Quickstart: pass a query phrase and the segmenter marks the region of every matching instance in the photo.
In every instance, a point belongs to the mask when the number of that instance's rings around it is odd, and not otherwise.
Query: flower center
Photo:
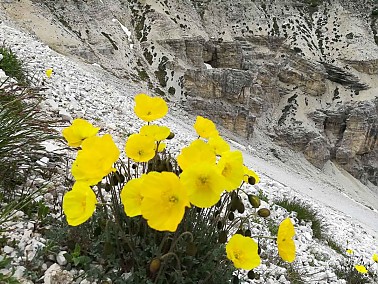
[[[171,203],[177,203],[178,202],[178,198],[175,196],[170,196],[169,201]]]

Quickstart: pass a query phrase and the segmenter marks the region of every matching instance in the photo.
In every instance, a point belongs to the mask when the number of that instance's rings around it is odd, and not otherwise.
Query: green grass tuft
[[[3,46],[0,46],[0,53],[4,57],[0,61],[0,68],[4,71],[6,75],[17,80],[19,84],[27,85],[29,82],[27,78],[26,72],[25,72],[21,62],[18,58],[15,53],[13,53],[11,49]]]
[[[296,212],[297,214],[297,219],[312,223],[311,227],[313,232],[314,237],[318,239],[323,239],[324,237],[324,226],[317,212],[312,208],[308,205],[303,202],[296,200],[281,199],[277,201],[274,203],[286,209],[287,211],[292,212]]]

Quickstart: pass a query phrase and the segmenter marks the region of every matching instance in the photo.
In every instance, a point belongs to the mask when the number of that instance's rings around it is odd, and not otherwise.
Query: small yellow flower
[[[218,134],[218,132],[214,123],[210,120],[201,116],[197,116],[196,123],[195,121],[194,128],[199,136],[206,139],[213,136],[217,136]]]
[[[161,141],[165,139],[169,136],[170,132],[170,130],[169,128],[165,126],[153,125],[146,125],[141,128],[139,133],[142,135],[148,136],[152,138],[153,140],[157,141]]]
[[[94,185],[101,181],[103,177],[109,174],[110,172],[115,171],[113,164],[118,160],[120,153],[110,134],[106,134],[101,137],[99,136],[93,136],[85,139],[82,145],[82,150],[78,151],[78,154],[72,166],[71,172],[77,181],[83,181],[90,185]]]
[[[258,245],[252,238],[243,236],[239,234],[234,234],[231,238],[227,244],[226,247],[227,258],[231,260],[237,269],[241,268],[242,269],[249,270],[254,268],[260,265],[261,260],[258,254]]]
[[[359,273],[364,274],[368,273],[368,271],[364,265],[355,265],[354,267]]]
[[[244,168],[244,179],[243,177],[244,182],[248,183],[249,181],[249,177],[253,177],[255,181],[255,184],[257,184],[260,180],[259,176],[252,170],[247,168],[246,166],[242,167]]]
[[[378,263],[378,254],[374,253],[372,257],[372,260],[377,263]]]
[[[132,179],[126,183],[122,189],[120,194],[121,200],[124,206],[124,210],[127,216],[132,217],[137,216],[142,214],[141,211],[141,205],[143,198],[141,194],[142,189],[144,185],[143,186],[143,181],[145,177],[145,175],[143,175],[139,178]]]
[[[155,153],[156,145],[154,141],[151,137],[139,134],[134,134],[130,135],[126,143],[125,150],[127,156],[137,162],[146,162],[152,159],[155,155]]]
[[[185,211],[185,207],[191,207],[188,199],[187,192],[180,180],[174,173],[168,172],[164,172],[160,173],[156,172],[150,172],[145,177],[143,181],[143,188],[140,190],[143,197],[141,208],[142,216],[146,219],[149,226],[154,229],[160,231],[166,231],[175,232],[184,215]]]
[[[157,97],[151,97],[145,94],[139,94],[134,97],[136,104],[134,110],[135,114],[141,119],[147,122],[148,122],[159,119],[163,117],[167,114],[168,110],[168,108],[167,104],[164,100],[164,99]]]
[[[221,193],[225,188],[225,183],[224,178],[221,174],[218,167],[215,164],[203,162],[203,163],[196,164],[184,170],[180,177],[185,187],[188,191],[189,201],[194,205],[201,208],[205,208],[210,207],[214,205],[219,201]]]
[[[84,140],[89,137],[95,136],[98,132],[100,128],[95,127],[90,123],[87,121],[83,119],[78,118],[73,121],[71,126],[67,127],[68,128],[63,129],[62,133],[67,142],[70,147],[79,147]]]
[[[351,255],[352,254],[355,252],[351,249],[347,249],[346,252],[346,253]]]
[[[53,69],[47,69],[45,72],[46,75],[49,79],[53,73]]]
[[[196,139],[198,140],[193,141],[189,146],[182,149],[181,152],[177,158],[177,161],[182,170],[184,170],[196,164],[204,162],[216,165],[216,156],[211,146],[202,140]]]
[[[86,183],[82,182],[76,182],[73,186],[72,190],[66,193],[63,198],[63,210],[67,220],[68,224],[72,226],[76,226],[81,224],[88,220],[94,213],[97,202],[96,195],[92,190]]]
[[[239,151],[229,151],[223,153],[219,161],[217,166],[218,166],[222,174],[225,178],[225,190],[230,191],[234,190],[240,185],[243,180],[244,174],[244,169],[242,153]]]
[[[230,146],[221,136],[217,135],[216,136],[212,136],[209,138],[208,143],[214,150],[216,154],[217,155],[221,156],[223,152],[231,151],[230,150]]]
[[[283,221],[282,221],[279,227],[278,232],[277,241],[278,251],[281,258],[285,261],[289,262],[293,262],[295,258],[295,250],[296,252],[295,244],[293,240],[295,233],[294,227],[290,219],[291,218],[287,218]]]

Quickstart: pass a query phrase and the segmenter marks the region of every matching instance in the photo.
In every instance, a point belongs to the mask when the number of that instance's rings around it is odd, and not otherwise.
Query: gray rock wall
[[[118,76],[127,80],[141,81],[146,89],[182,103],[183,107],[191,111],[211,118],[219,124],[243,137],[252,139],[255,131],[264,131],[281,144],[302,152],[312,164],[320,168],[330,159],[338,163],[353,175],[363,181],[378,184],[377,133],[378,43],[378,5],[372,0],[335,1],[309,0],[304,1],[190,0],[170,1],[104,0],[84,1],[68,0],[42,1],[21,0],[3,2],[1,8],[7,16],[35,34],[57,51],[76,57],[88,63],[96,63]]]

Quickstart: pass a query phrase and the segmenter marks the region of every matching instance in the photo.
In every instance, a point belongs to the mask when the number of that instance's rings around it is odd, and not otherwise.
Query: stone
[[[67,261],[64,255],[65,253],[66,255],[67,251],[60,251],[57,255],[56,260],[59,265],[63,266],[67,264]]]
[[[9,254],[13,252],[14,250],[14,248],[6,245],[3,249],[4,253]]]
[[[72,116],[65,110],[64,109],[60,109],[59,111],[59,115],[62,119],[62,120],[70,122],[73,120]]]
[[[58,264],[54,263],[46,270],[43,277],[44,281],[43,283],[46,284],[58,284],[65,283],[69,284],[73,282],[73,277],[68,271],[62,270]]]

